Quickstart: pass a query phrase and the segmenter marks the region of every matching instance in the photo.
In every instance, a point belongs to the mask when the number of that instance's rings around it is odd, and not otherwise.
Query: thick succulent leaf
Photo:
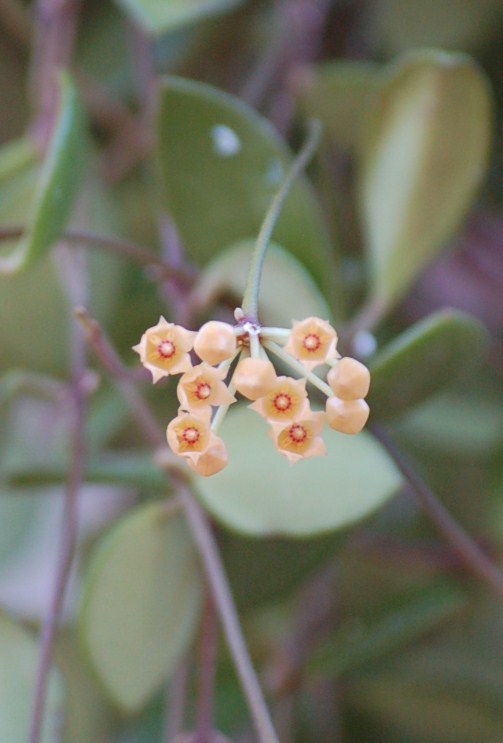
[[[474,318],[460,311],[446,310],[434,313],[402,333],[381,350],[371,364],[372,383],[368,399],[373,420],[385,421],[398,417],[408,410],[447,386],[483,360],[488,346],[488,334],[484,327]]]
[[[61,287],[58,265],[51,255],[44,255],[26,271],[19,272],[6,279],[0,276],[0,314],[2,325],[2,342],[0,346],[0,369],[27,368],[33,371],[61,375],[61,369],[66,367],[68,347],[66,342],[69,324],[69,307]],[[89,271],[90,302],[101,322],[106,322],[115,310],[114,302],[119,295],[124,269],[124,262],[100,251],[90,251],[86,258],[86,265]],[[41,175],[36,168],[29,166],[0,185],[0,224],[22,224],[25,218]],[[113,231],[116,227],[107,190],[96,180],[90,178],[84,193],[86,202],[86,229],[99,232]]]
[[[403,606],[390,609],[363,625],[359,622],[356,628],[354,618],[349,619],[341,627],[337,634],[317,647],[310,663],[310,670],[332,677],[337,677],[354,669],[363,667],[419,639],[450,619],[466,605],[466,598],[460,590],[444,584],[429,586],[418,595],[410,598]]]
[[[135,510],[114,527],[96,551],[87,580],[79,620],[82,643],[96,675],[110,698],[124,711],[135,712],[141,709],[171,672],[190,642],[197,621],[201,591],[199,570],[184,520],[173,512],[166,503],[158,502]]]
[[[245,408],[229,411],[220,431],[228,449],[230,463],[223,471],[209,478],[197,478],[196,485],[203,503],[216,518],[231,529],[250,535],[261,536],[280,535],[294,537],[314,536],[339,529],[359,521],[369,515],[396,493],[401,484],[400,477],[392,463],[376,442],[364,433],[351,437],[329,430],[324,434],[329,456],[300,461],[293,466],[277,452],[268,434],[268,426],[256,413]]]
[[[184,0],[116,0],[147,32],[158,34],[164,33],[183,25],[196,22],[210,16],[223,13],[239,5],[243,0],[192,0],[188,2]]]
[[[28,206],[28,215],[24,223],[26,233],[13,250],[0,256],[0,273],[11,274],[27,268],[44,258],[65,225],[70,213],[84,169],[84,154],[85,132],[82,112],[74,86],[69,77],[65,75],[61,80],[60,101],[57,121],[48,148],[46,157],[40,171],[32,203]]]
[[[476,51],[494,35],[498,38],[503,11],[500,0],[444,0],[440,3],[435,0],[423,0],[419,3],[415,0],[378,0],[371,7],[372,17],[368,27],[378,47],[385,50],[387,57],[427,45],[456,50]]]
[[[24,743],[28,739],[30,720],[30,713],[33,701],[34,685],[39,659],[39,645],[38,641],[4,614],[0,614],[0,740],[11,743]],[[60,739],[60,732],[63,715],[63,690],[59,675],[53,668],[49,674],[49,679],[41,743],[57,743]]]
[[[261,322],[265,325],[284,327],[290,327],[292,318],[297,319],[315,315],[329,320],[330,311],[313,280],[299,261],[278,245],[272,244],[268,249],[263,270],[259,300],[259,313]],[[250,240],[245,240],[223,252],[203,270],[198,281],[197,293],[198,301],[202,306],[208,306],[220,296],[232,294],[240,302],[245,290],[248,269],[254,243]]]
[[[327,534],[317,538],[304,540],[279,538],[248,538],[225,531],[220,537],[220,547],[234,598],[240,610],[245,611],[270,602],[276,602],[302,584],[312,572],[331,557],[344,539],[343,534]]]
[[[32,141],[26,137],[4,144],[0,150],[0,185],[28,167],[36,162],[37,158],[37,151]]]
[[[295,81],[295,90],[301,106],[306,116],[319,119],[322,123],[327,134],[333,143],[347,149],[351,149],[359,144],[368,108],[373,97],[381,84],[382,67],[373,63],[341,61],[343,62],[325,62],[311,67],[302,72]]]
[[[255,238],[291,158],[285,146],[268,122],[236,98],[203,84],[183,79],[168,78],[161,91],[158,121],[158,149],[166,201],[185,247],[196,260],[205,263],[222,250],[243,239]],[[301,178],[294,186],[286,201],[274,232],[274,239],[306,266],[321,287],[329,288],[331,271],[328,240],[320,209],[306,178]]]
[[[366,122],[360,153],[360,205],[370,265],[371,291],[376,302],[387,307],[397,300],[453,234],[466,212],[486,169],[491,129],[491,95],[485,76],[472,60],[464,55],[430,51],[423,51],[409,55],[390,67],[388,76],[374,102]]]

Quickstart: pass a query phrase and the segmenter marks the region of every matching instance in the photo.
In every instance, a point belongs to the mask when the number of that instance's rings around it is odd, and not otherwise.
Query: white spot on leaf
[[[236,155],[241,149],[241,141],[235,131],[226,125],[216,125],[211,129],[210,134],[212,139],[214,152],[221,157],[226,158]]]

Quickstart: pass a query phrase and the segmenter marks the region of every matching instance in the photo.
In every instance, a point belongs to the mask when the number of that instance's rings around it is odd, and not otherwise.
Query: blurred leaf
[[[475,51],[500,33],[503,10],[500,0],[443,0],[440,4],[435,0],[423,0],[419,3],[414,0],[378,0],[372,7],[372,21],[369,27],[377,45],[385,48],[387,53],[392,55],[427,45],[441,47],[453,50]]]
[[[294,81],[296,93],[305,116],[320,119],[328,136],[335,144],[347,149],[351,149],[359,144],[364,125],[366,112],[381,83],[382,67],[373,63],[365,62],[338,61],[321,63],[302,71]]]
[[[158,34],[167,32],[176,27],[189,23],[194,23],[208,16],[221,14],[241,4],[242,0],[184,0],[116,0],[147,32]]]
[[[169,512],[170,504],[166,502],[153,504],[135,510],[115,526],[95,553],[85,589],[79,620],[82,643],[94,670],[108,695],[123,711],[138,712],[174,668],[189,643],[196,625],[200,601],[200,581],[198,567],[184,521],[181,517]]]
[[[7,279],[0,277],[0,316],[2,320],[2,342],[0,346],[0,374],[7,369],[26,367],[33,371],[61,375],[66,366],[68,347],[66,342],[70,325],[70,312],[60,284],[57,266],[51,255],[47,255],[25,271],[11,276]],[[101,322],[106,324],[115,310],[115,299],[119,297],[125,262],[100,251],[90,251],[86,261],[89,272],[90,305]],[[31,166],[0,186],[0,224],[22,224],[37,184],[38,172]],[[108,191],[96,179],[89,179],[83,192],[84,212],[82,219],[87,229],[99,232],[114,231],[113,211],[110,207]]]
[[[270,123],[236,98],[203,84],[178,78],[169,78],[162,87],[158,120],[159,153],[166,201],[185,247],[196,260],[206,262],[226,248],[243,239],[255,239],[263,219],[288,167],[291,157]],[[287,199],[275,230],[273,238],[307,267],[320,286],[329,288],[331,271],[328,240],[321,212],[309,183],[304,177],[296,183]]]
[[[371,363],[372,382],[368,400],[372,414],[372,420],[386,421],[397,417],[445,387],[468,371],[475,365],[482,362],[487,351],[488,337],[486,330],[476,319],[460,311],[444,310],[430,315],[399,335],[383,348]]]
[[[270,244],[264,264],[259,301],[262,324],[274,326],[290,326],[293,318],[302,318],[314,315],[329,319],[330,311],[313,280],[302,265],[292,255],[276,244]],[[198,301],[203,306],[207,307],[222,294],[233,294],[239,304],[244,293],[247,277],[248,267],[254,243],[250,240],[245,240],[223,252],[203,270],[198,281],[197,292]]]
[[[0,257],[0,273],[11,274],[27,268],[44,257],[64,227],[69,216],[82,175],[84,164],[83,154],[85,138],[83,116],[74,86],[69,77],[65,75],[61,80],[60,103],[57,121],[54,130],[40,174],[33,203],[30,207],[25,223],[26,233],[13,251]]]
[[[84,474],[85,482],[90,483],[118,485],[148,489],[155,492],[166,492],[166,478],[162,476],[157,467],[153,464],[151,455],[133,451],[121,451],[94,456],[87,462]],[[68,475],[68,467],[64,464],[45,464],[33,465],[28,462],[14,466],[5,467],[5,478],[10,487],[21,487],[55,485],[66,482]]]
[[[34,520],[37,510],[37,497],[33,493],[8,490],[2,483],[0,487],[0,566],[5,561],[10,559],[17,551],[23,548],[23,540]]]
[[[358,679],[358,691],[349,692],[347,698],[351,704],[370,718],[370,725],[376,734],[375,741],[384,740],[394,743],[421,743],[426,740],[430,743],[472,743],[478,741],[497,743],[501,738],[503,716],[496,706],[479,697],[477,690],[466,683],[464,688],[453,689],[437,683],[420,683],[414,678],[406,679],[383,674],[375,678]]]
[[[0,184],[4,183],[19,172],[36,163],[37,158],[37,152],[32,141],[29,138],[25,137],[4,144],[0,150]]]
[[[412,598],[402,607],[389,610],[381,616],[372,618],[368,624],[356,623],[350,619],[343,625],[335,636],[317,647],[309,665],[310,671],[332,677],[336,677],[353,670],[401,648],[430,632],[458,612],[467,603],[461,591],[445,584],[430,586],[419,595]]]
[[[59,634],[55,651],[55,659],[61,671],[65,684],[65,693],[66,710],[63,743],[110,743],[114,726],[115,714],[90,677],[88,669],[84,668],[84,661],[72,630],[63,630]]]
[[[247,538],[223,531],[220,540],[221,551],[234,598],[240,610],[245,611],[271,601],[278,601],[305,581],[308,576],[327,559],[334,554],[342,539],[340,534],[329,534],[313,539],[302,541],[290,539],[279,539],[265,538],[260,540]]]
[[[10,743],[24,743],[28,738],[35,678],[39,660],[39,645],[37,640],[3,614],[0,614],[0,740]],[[41,743],[58,743],[63,709],[63,692],[59,675],[54,668],[50,671]]]
[[[281,535],[293,537],[313,536],[343,528],[366,517],[396,493],[401,483],[400,477],[392,463],[375,442],[363,432],[354,438],[328,430],[325,436],[329,456],[301,461],[293,466],[277,452],[267,432],[267,425],[257,414],[244,408],[229,411],[221,430],[229,452],[229,464],[223,471],[210,478],[199,478],[195,483],[204,504],[215,517],[231,529],[250,535],[259,536]]]
[[[491,93],[482,71],[466,56],[433,51],[421,51],[407,56],[389,68],[389,74],[369,113],[362,143],[360,169],[360,203],[370,264],[371,291],[375,301],[386,308],[397,300],[453,234],[474,196],[486,169],[490,141],[491,117]]]
[[[472,385],[464,385],[461,389],[446,391],[431,401],[426,401],[418,410],[414,411],[396,426],[397,434],[405,441],[411,441],[414,445],[435,453],[443,452],[443,457],[452,456],[469,457],[472,461],[478,458],[485,459],[502,447],[503,439],[503,408],[501,404],[501,393],[481,386]],[[482,376],[483,384],[489,386],[487,379]]]

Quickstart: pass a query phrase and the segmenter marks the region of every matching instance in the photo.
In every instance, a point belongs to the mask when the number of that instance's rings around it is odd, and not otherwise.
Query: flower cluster
[[[173,452],[186,460],[191,469],[204,476],[215,474],[225,467],[228,461],[225,443],[216,433],[229,406],[236,401],[235,391],[252,402],[249,407],[270,423],[270,435],[277,449],[291,462],[325,454],[325,445],[320,435],[325,424],[342,433],[355,434],[361,431],[368,418],[369,408],[364,399],[369,391],[370,377],[368,369],[356,359],[340,356],[337,351],[337,334],[328,322],[316,317],[293,323],[292,329],[263,327],[247,319],[239,308],[236,312],[236,325],[215,321],[208,322],[197,332],[190,331],[161,317],[157,325],[148,329],[134,349],[139,355],[142,363],[152,374],[153,382],[173,374],[181,374],[177,390],[179,405],[178,415],[167,426],[167,441]],[[307,392],[308,383],[327,396],[325,411],[312,411]],[[272,355],[290,369],[295,376],[278,375],[271,359]],[[313,369],[322,366],[329,367],[325,382]],[[192,364],[191,351],[198,357],[199,364]]]

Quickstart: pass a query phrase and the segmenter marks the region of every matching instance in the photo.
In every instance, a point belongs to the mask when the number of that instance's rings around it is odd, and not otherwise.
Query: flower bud
[[[269,391],[276,381],[277,377],[273,364],[268,359],[246,358],[239,362],[234,373],[232,380],[237,391],[247,398],[254,401],[263,396]]]
[[[367,404],[363,399],[353,400],[344,400],[337,397],[332,397],[327,400],[326,407],[327,420],[330,427],[339,432],[347,434],[356,434],[360,432],[364,426],[369,416],[369,408]]]
[[[211,365],[215,365],[232,357],[237,348],[237,340],[232,326],[227,323],[216,321],[209,321],[202,326],[197,335],[194,344],[194,349],[197,355],[204,361]]]
[[[225,445],[222,438],[212,435],[210,444],[208,448],[196,461],[189,459],[187,461],[191,469],[198,474],[205,477],[211,476],[221,471],[228,464],[228,457]]]
[[[366,366],[357,360],[349,357],[344,357],[338,361],[336,365],[327,373],[327,381],[335,395],[342,400],[357,400],[363,398],[368,394],[370,383],[370,373]]]

